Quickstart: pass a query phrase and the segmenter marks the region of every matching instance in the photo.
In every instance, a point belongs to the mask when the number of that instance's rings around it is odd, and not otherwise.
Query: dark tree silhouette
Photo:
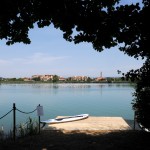
[[[28,44],[31,42],[28,36],[28,31],[32,28],[34,28],[34,24],[37,23],[38,27],[42,28],[51,24],[53,24],[55,28],[58,28],[63,31],[63,37],[68,41],[73,42],[76,44],[82,42],[88,42],[92,43],[94,49],[98,51],[102,51],[106,48],[110,48],[118,45],[119,49],[129,56],[137,58],[141,57],[146,60],[142,67],[137,70],[132,70],[127,73],[125,77],[137,82],[137,86],[136,90],[134,94],[135,98],[133,102],[133,107],[137,113],[137,119],[140,124],[144,127],[150,129],[150,61],[149,41],[150,37],[149,29],[150,25],[147,15],[150,14],[149,11],[150,11],[149,0],[143,0],[141,4],[120,5],[120,0],[61,0],[55,0],[51,1],[47,0],[6,0],[1,2],[0,9],[0,39],[5,39],[8,46],[17,42],[22,42]]]

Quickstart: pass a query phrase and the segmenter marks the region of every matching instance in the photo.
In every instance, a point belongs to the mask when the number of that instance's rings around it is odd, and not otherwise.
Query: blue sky
[[[117,70],[120,70],[125,73],[131,69],[136,69],[142,66],[143,62],[141,59],[137,60],[126,55],[118,50],[118,47],[107,49],[102,52],[98,52],[93,49],[92,45],[88,43],[84,43],[76,44],[68,42],[63,39],[63,35],[61,31],[54,29],[52,25],[50,27],[46,27],[42,29],[39,29],[36,27],[29,32],[29,36],[31,40],[31,44],[27,45],[21,43],[17,43],[13,45],[9,46],[6,45],[4,40],[0,41],[0,77],[14,77],[18,78],[23,77],[30,77],[36,74],[56,74],[60,76],[67,77],[77,75],[83,75],[92,77],[96,77],[100,76],[100,72],[102,72],[104,77],[113,76],[122,76],[117,74]]]

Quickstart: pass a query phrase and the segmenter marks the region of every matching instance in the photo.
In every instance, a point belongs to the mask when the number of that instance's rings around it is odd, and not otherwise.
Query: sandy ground
[[[131,128],[125,120],[121,117],[97,117],[91,116],[85,119],[71,122],[61,123],[54,124],[50,124],[45,127],[45,130],[66,130],[72,131],[76,130],[80,131],[87,130],[101,132],[103,130],[121,130],[130,130]],[[68,116],[60,116],[56,118],[63,118]]]

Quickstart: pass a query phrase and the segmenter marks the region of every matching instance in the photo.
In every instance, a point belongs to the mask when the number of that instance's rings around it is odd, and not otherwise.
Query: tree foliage
[[[102,51],[106,48],[110,48],[118,45],[119,49],[129,56],[137,58],[141,57],[146,60],[142,67],[137,70],[132,70],[127,73],[125,77],[138,81],[136,91],[134,95],[136,97],[133,105],[134,109],[140,112],[138,116],[138,121],[148,128],[150,128],[150,117],[145,114],[146,106],[150,109],[149,102],[149,89],[150,85],[149,82],[150,72],[149,68],[150,60],[149,42],[150,36],[149,30],[150,24],[147,17],[150,11],[149,0],[143,0],[141,4],[137,3],[128,5],[121,5],[119,0],[61,0],[55,0],[51,1],[47,0],[5,0],[0,6],[0,39],[5,39],[8,46],[17,42],[22,42],[28,44],[31,42],[28,36],[29,30],[33,28],[35,23],[37,24],[40,29],[51,24],[56,28],[60,29],[63,33],[63,37],[68,41],[73,42],[76,44],[82,42],[88,42],[92,43],[94,49],[98,51]],[[142,92],[145,91],[145,94]],[[147,120],[149,120],[147,124]]]
[[[127,79],[132,79],[130,80],[135,81],[137,82],[137,86],[135,91],[133,95],[134,96],[133,105],[133,109],[134,109],[136,113],[136,117],[138,122],[142,128],[143,129],[147,131],[150,131],[150,63],[149,59],[148,59],[141,68],[136,70],[132,70],[125,75]]]
[[[54,75],[53,78],[53,82],[55,83],[59,81],[59,77],[56,75]]]

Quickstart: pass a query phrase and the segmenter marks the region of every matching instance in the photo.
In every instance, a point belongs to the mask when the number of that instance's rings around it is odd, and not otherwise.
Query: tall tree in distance
[[[121,5],[120,0],[61,0],[55,0],[51,1],[47,0],[5,0],[0,6],[0,39],[5,39],[8,46],[17,42],[22,42],[26,44],[30,44],[30,40],[28,36],[28,31],[34,27],[35,22],[40,29],[51,24],[56,28],[60,29],[63,33],[63,37],[68,41],[73,42],[76,44],[82,42],[88,42],[92,43],[94,49],[100,52],[106,48],[110,48],[118,45],[119,49],[126,54],[132,57],[138,58],[141,57],[146,60],[142,67],[137,70],[132,70],[127,73],[125,77],[137,82],[137,86],[136,90],[134,94],[135,98],[133,102],[133,107],[137,113],[137,119],[141,126],[145,128],[150,129],[150,61],[150,56],[149,43],[150,35],[149,30],[150,24],[147,17],[146,17],[149,13],[150,9],[149,0],[143,0],[141,4],[137,3],[135,4]]]

